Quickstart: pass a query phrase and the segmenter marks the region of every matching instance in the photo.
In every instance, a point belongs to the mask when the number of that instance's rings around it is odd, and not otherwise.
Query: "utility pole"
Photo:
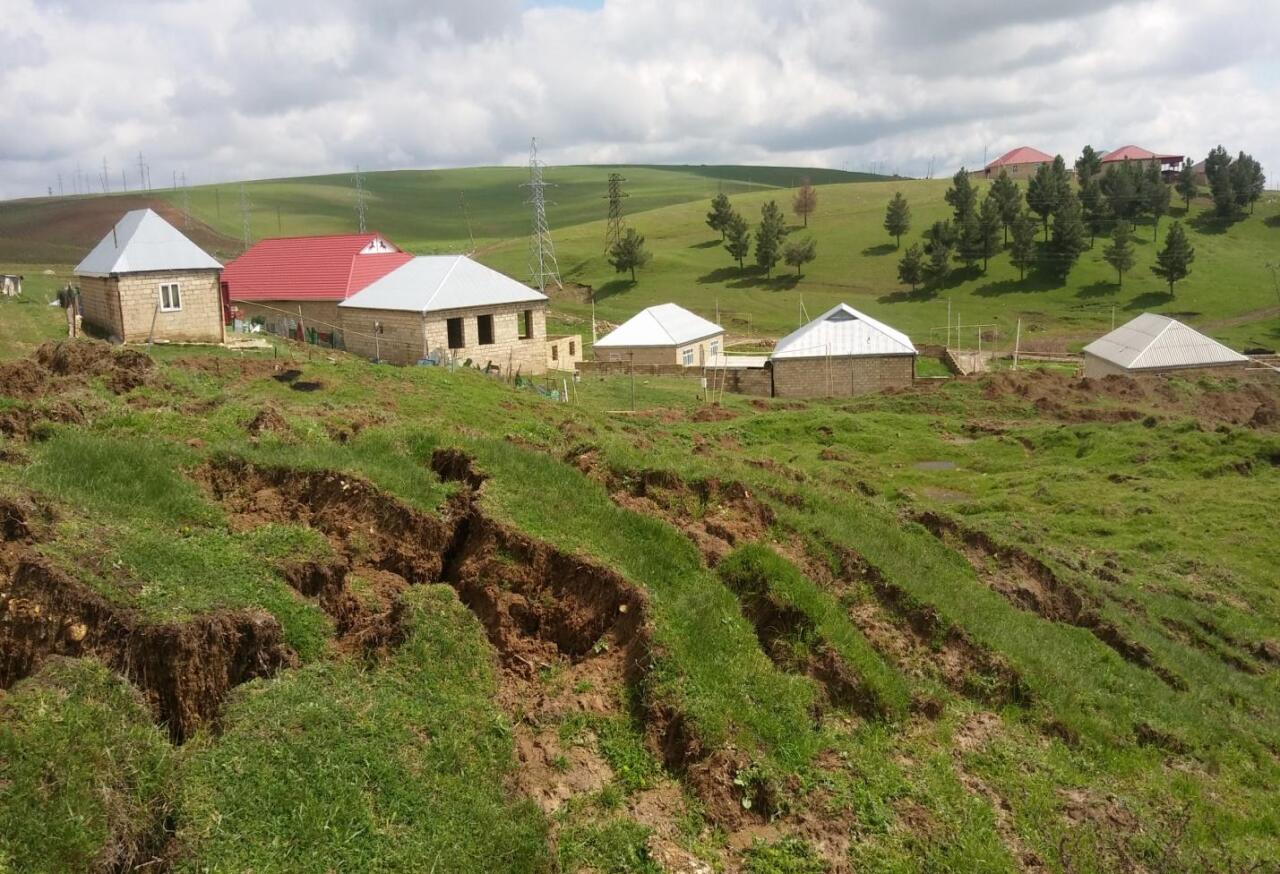
[[[468,232],[469,246],[468,254],[474,254],[476,249],[472,227],[469,215],[469,211],[464,192],[460,189],[458,192],[460,208],[463,214],[465,224]]]
[[[563,289],[546,215],[545,183],[543,177],[543,164],[538,160],[536,138],[531,138],[528,182],[521,185],[529,189],[530,196],[527,202],[532,208],[532,231],[530,239],[530,271],[533,284],[544,294],[549,281],[554,283],[557,288]]]
[[[182,209],[184,216],[184,227],[190,230],[191,222],[191,210],[190,195],[184,170],[181,175]]]
[[[107,159],[104,156],[102,160],[102,173],[101,180],[103,193],[109,193],[109,172]]]
[[[58,184],[59,196],[64,196],[63,180],[61,172],[58,172],[57,177]]]
[[[245,186],[241,183],[239,195],[240,208],[242,220],[242,228],[244,247],[246,251],[250,245],[251,234],[250,205]]]
[[[366,232],[366,223],[367,211],[365,191],[363,185],[363,176],[360,171],[359,165],[356,165],[354,177],[355,187],[355,207],[357,220],[358,230],[362,234]]]
[[[605,252],[608,253],[621,240],[624,226],[622,211],[622,199],[629,196],[622,191],[622,183],[626,181],[621,174],[615,172],[608,175],[608,192],[606,196],[608,203],[608,219],[605,238]]]
[[[140,150],[137,157],[138,161],[139,176],[140,178],[139,189],[143,190],[147,188],[147,183],[146,166],[143,154]]]

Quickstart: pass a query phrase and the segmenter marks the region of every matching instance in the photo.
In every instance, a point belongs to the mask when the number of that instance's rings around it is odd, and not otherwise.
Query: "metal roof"
[[[107,276],[113,274],[154,271],[193,270],[220,270],[222,265],[150,208],[128,211],[80,263],[75,269],[74,274],[88,276]]]
[[[272,238],[259,241],[238,258],[226,265],[222,277],[232,301],[342,301],[410,260],[412,256],[403,252],[376,233]]]
[[[1183,156],[1159,154],[1140,146],[1130,144],[1108,152],[1100,158],[1100,163],[1109,163],[1127,160],[1144,161],[1157,160],[1163,162],[1181,161]]]
[[[409,311],[424,313],[473,307],[546,301],[546,296],[499,272],[480,264],[464,255],[415,257],[340,303],[340,307]]]
[[[907,335],[841,303],[804,326],[778,341],[772,354],[772,359],[894,355],[916,355],[917,351]]]
[[[1209,366],[1244,362],[1249,359],[1220,343],[1169,317],[1153,313],[1144,313],[1084,347],[1084,352],[1128,370],[1151,370]]]
[[[668,303],[645,308],[594,344],[596,348],[623,347],[657,347],[680,346],[723,333],[724,328],[672,303]]]
[[[986,169],[1032,163],[1053,163],[1053,157],[1037,149],[1025,145],[1014,149],[997,158],[986,165]]]

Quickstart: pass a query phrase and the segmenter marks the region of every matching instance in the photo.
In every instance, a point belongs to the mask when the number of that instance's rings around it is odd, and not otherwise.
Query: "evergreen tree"
[[[935,223],[926,234],[925,250],[929,257],[924,267],[924,274],[929,281],[935,284],[942,282],[950,274],[950,262],[957,243],[957,232],[950,221],[940,221]]]
[[[809,215],[816,211],[818,199],[817,191],[810,183],[809,179],[805,178],[795,196],[793,202],[793,212],[802,217],[804,227],[807,228],[807,222]]]
[[[796,268],[798,278],[802,277],[801,269],[803,265],[812,261],[816,258],[816,242],[811,236],[801,240],[794,241],[786,246],[784,254],[784,259],[787,264]]]
[[[1236,209],[1236,202],[1233,190],[1231,166],[1232,162],[1230,154],[1220,145],[1211,151],[1206,159],[1206,172],[1216,213],[1219,217],[1228,218],[1234,216]]]
[[[976,213],[970,213],[964,220],[958,223],[958,231],[956,245],[954,253],[956,260],[968,268],[973,268],[982,257],[982,244],[981,228]]]
[[[1012,243],[1010,251],[1011,263],[1020,270],[1020,280],[1025,279],[1026,268],[1033,266],[1036,258],[1036,247],[1035,238],[1037,230],[1035,219],[1025,210],[1020,212],[1018,216],[1011,225]]]
[[[990,189],[982,201],[976,221],[977,229],[977,242],[976,249],[983,261],[983,272],[987,270],[990,257],[997,253],[1001,247],[1000,236],[1002,224],[1000,206]]]
[[[1117,271],[1118,277],[1118,285],[1122,288],[1123,274],[1134,266],[1136,259],[1133,243],[1132,225],[1122,220],[1116,223],[1112,236],[1112,242],[1103,251],[1103,259]]]
[[[952,205],[956,224],[961,225],[968,218],[976,214],[978,201],[977,192],[971,181],[968,171],[962,167],[953,177],[952,187],[945,192],[945,199],[948,204]]]
[[[887,207],[884,228],[889,234],[895,237],[896,246],[900,248],[900,237],[910,230],[910,209],[907,201],[900,192],[896,192]]]
[[[1048,238],[1048,225],[1049,219],[1057,209],[1061,193],[1051,165],[1041,164],[1029,182],[1026,197],[1029,208],[1041,218],[1046,241]]]
[[[913,292],[924,278],[924,261],[923,254],[918,244],[912,244],[904,254],[898,265],[898,278],[904,283],[909,284]]]
[[[1080,256],[1088,247],[1080,202],[1074,193],[1068,192],[1068,196],[1063,199],[1054,217],[1049,252],[1055,272],[1064,277],[1068,274]]]
[[[1079,196],[1085,225],[1089,233],[1091,249],[1097,235],[1103,232],[1110,218],[1109,202],[1103,196],[1100,180],[1097,175],[1081,178]]]
[[[744,267],[744,259],[749,255],[751,242],[748,223],[737,211],[733,210],[726,224],[725,230],[725,248],[736,261],[740,270]]]
[[[1197,187],[1195,179],[1194,166],[1191,158],[1185,158],[1180,168],[1175,188],[1177,192],[1184,200],[1184,207],[1189,210],[1190,203],[1197,193]]]
[[[1180,222],[1174,221],[1166,234],[1166,240],[1163,248],[1157,255],[1157,264],[1152,267],[1152,272],[1168,282],[1170,297],[1174,296],[1174,283],[1186,277],[1190,271],[1190,265],[1194,260],[1194,252]]]
[[[729,220],[734,213],[727,195],[719,192],[711,201],[711,210],[707,215],[706,222],[709,227],[721,233],[722,242],[724,242]]]
[[[782,244],[787,234],[787,230],[782,211],[772,199],[762,207],[761,223],[757,229],[755,237],[756,247],[756,264],[766,270],[766,275],[771,277],[771,272],[782,256]]]
[[[1098,177],[1101,172],[1101,155],[1093,149],[1089,144],[1083,148],[1081,155],[1074,164],[1077,176],[1082,187],[1087,179]]]
[[[627,228],[624,235],[611,247],[609,261],[615,268],[616,272],[630,272],[632,282],[636,280],[636,269],[645,265],[652,257],[645,247],[645,238],[633,228]]]
[[[1264,193],[1265,179],[1260,163],[1244,152],[1240,152],[1238,157],[1230,166],[1229,172],[1233,197],[1238,212],[1242,212],[1247,205],[1252,213],[1254,202]]]
[[[1101,188],[1109,206],[1110,212],[1118,219],[1131,221],[1141,209],[1142,178],[1134,163],[1126,160],[1118,164],[1111,164],[1102,177]]]
[[[999,211],[1004,235],[1003,242],[1007,245],[1010,226],[1020,213],[1022,206],[1022,199],[1020,190],[1003,167],[989,190],[989,196],[995,198]]]
[[[1171,196],[1171,191],[1168,185],[1164,182],[1159,163],[1154,160],[1149,163],[1145,176],[1144,195],[1144,203],[1145,211],[1153,217],[1153,242],[1157,237],[1160,218],[1168,212]]]

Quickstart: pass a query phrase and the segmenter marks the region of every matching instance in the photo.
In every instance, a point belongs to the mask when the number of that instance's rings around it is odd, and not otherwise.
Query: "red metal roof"
[[[222,277],[231,300],[330,300],[341,301],[410,260],[413,256],[386,242],[389,251],[359,254],[375,240],[386,241],[376,233],[345,235],[278,238],[262,240],[224,267]]]
[[[1052,163],[1053,157],[1041,151],[1031,147],[1023,146],[1010,151],[989,163],[985,169],[998,168],[1002,166],[1035,163]]]
[[[1168,155],[1158,154],[1142,147],[1130,144],[1111,151],[1102,156],[1101,163],[1117,162],[1127,160],[1144,161],[1157,160],[1162,162],[1181,161],[1184,156],[1178,155]]]

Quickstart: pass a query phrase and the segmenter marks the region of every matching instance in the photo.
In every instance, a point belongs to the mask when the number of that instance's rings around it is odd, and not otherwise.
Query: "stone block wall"
[[[574,371],[583,360],[583,349],[580,335],[565,335],[547,338],[547,359],[546,366],[548,370],[555,370]]]
[[[880,391],[887,388],[911,387],[914,376],[914,355],[894,356],[857,356],[824,358],[778,359],[773,360],[773,389],[775,397],[844,397]]]
[[[81,289],[82,313],[85,321],[126,343],[145,342],[151,334],[154,317],[154,338],[159,341],[186,342],[222,342],[225,336],[219,283],[220,270],[129,273],[104,277],[76,277]],[[161,284],[178,283],[181,308],[171,311],[157,311]]]

